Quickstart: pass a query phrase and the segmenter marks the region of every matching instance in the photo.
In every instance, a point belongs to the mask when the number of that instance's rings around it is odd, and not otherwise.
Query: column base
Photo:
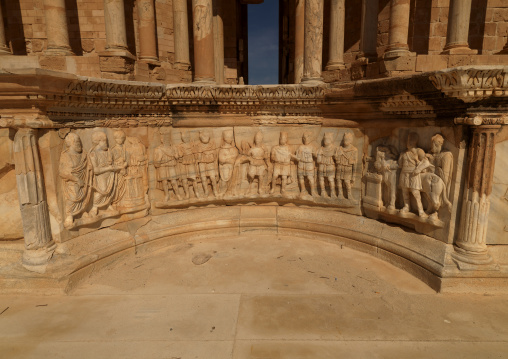
[[[383,59],[387,60],[394,59],[400,57],[409,57],[416,56],[416,52],[411,52],[407,49],[393,49],[386,51],[383,56]]]
[[[324,79],[321,77],[305,77],[301,80],[300,84],[305,85],[315,85],[315,86],[324,84]]]
[[[466,250],[456,246],[454,246],[454,251],[451,255],[453,260],[456,264],[460,270],[471,270],[495,271],[499,270],[498,264],[494,263],[493,259],[487,250],[479,252],[474,252]]]
[[[191,69],[191,64],[189,63],[181,62],[177,62],[174,64],[174,68],[179,70],[183,70],[187,71]]]
[[[328,62],[328,63],[325,68],[326,71],[330,71],[339,70],[345,69],[345,65],[344,62]]]
[[[201,86],[210,85],[215,85],[217,84],[214,78],[197,78],[199,79],[195,79],[192,84],[195,85]]]
[[[54,252],[56,248],[56,244],[54,242],[50,242],[46,247],[35,250],[25,250],[23,254],[22,260],[22,264],[24,268],[32,272],[41,273],[39,274],[45,273],[48,263],[52,257]]]
[[[139,60],[153,66],[160,66],[161,64],[157,57],[140,57]]]
[[[48,48],[44,51],[44,55],[49,56],[73,56],[75,55],[70,48],[71,47],[50,47],[52,48]]]
[[[446,55],[474,55],[478,54],[478,50],[473,50],[468,47],[468,45],[462,45],[460,46],[445,46],[445,47],[441,54]]]
[[[121,57],[126,58],[132,60],[136,60],[136,57],[129,52],[129,51],[125,49],[110,48],[98,53],[99,57]]]

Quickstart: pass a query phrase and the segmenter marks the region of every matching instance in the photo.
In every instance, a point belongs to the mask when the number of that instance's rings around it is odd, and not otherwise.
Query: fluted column
[[[323,24],[324,0],[305,0],[305,12],[304,16],[305,20],[305,24],[304,28],[305,32],[304,39],[304,71],[302,83],[323,83],[322,72],[322,59],[323,37]]]
[[[222,14],[222,7],[221,1],[216,0],[214,3],[213,30],[214,37],[215,71],[215,79],[218,84],[224,84],[224,30]]]
[[[174,34],[175,62],[176,68],[188,70],[190,67],[189,34],[188,29],[188,23],[187,0],[173,0],[173,12]]]
[[[490,201],[489,197],[492,190],[492,185],[495,160],[495,135],[500,130],[500,126],[478,126],[472,131],[472,135],[469,146],[467,169],[467,174],[463,197],[462,212],[460,222],[460,232],[455,244],[456,245],[454,257],[461,262],[477,265],[482,265],[489,264],[492,260],[487,248],[486,239]]]
[[[335,70],[344,68],[344,39],[345,17],[345,0],[331,0],[330,15],[330,24],[329,47],[329,60],[326,67],[326,70]]]
[[[157,42],[155,26],[155,15],[154,0],[138,0],[139,28],[139,59],[147,61],[158,61],[157,48]]]
[[[113,52],[117,50],[128,52],[125,17],[124,6],[124,0],[104,0],[105,25],[106,31],[106,51]]]
[[[391,0],[390,9],[389,43],[384,55],[385,58],[391,58],[409,55],[408,36],[409,28],[410,0]]]
[[[469,48],[468,39],[471,6],[472,0],[450,0],[448,20],[447,39],[443,52],[447,54],[473,54],[478,52]]]
[[[44,0],[44,11],[46,23],[46,31],[48,44],[47,45],[47,49],[45,53],[49,55],[72,55],[69,39],[66,9],[65,4],[65,0]]]
[[[47,263],[51,258],[55,248],[55,245],[52,239],[50,227],[48,206],[46,200],[44,181],[37,142],[37,130],[28,128],[21,128],[17,132],[14,138],[13,148],[18,195],[22,219],[25,245],[25,250],[23,256],[23,265],[29,270],[41,273],[45,271]]]
[[[8,45],[6,38],[5,27],[3,19],[3,15],[1,1],[0,3],[0,55],[10,55],[12,54]]]
[[[305,20],[304,16],[305,12],[305,0],[296,0],[295,23],[295,47],[294,74],[295,80],[294,78],[295,85],[301,82],[303,76],[304,58],[304,35],[305,33],[304,28]]]
[[[366,58],[374,62],[377,58],[377,35],[379,0],[362,0],[362,11],[361,26],[360,49],[359,58]]]
[[[213,15],[212,0],[192,0],[193,12],[193,25],[194,47],[194,82],[205,84],[211,84],[215,83],[215,71],[214,48],[213,21]]]

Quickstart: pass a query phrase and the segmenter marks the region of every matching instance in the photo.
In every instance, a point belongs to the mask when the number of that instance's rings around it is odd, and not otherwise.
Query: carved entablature
[[[431,235],[445,241],[448,241],[448,230],[452,216],[452,212],[456,211],[456,206],[453,202],[458,189],[455,169],[458,161],[464,156],[464,150],[455,148],[449,138],[445,137],[438,129],[428,128],[419,131],[399,129],[393,136],[379,139],[370,144],[371,155],[368,159],[369,164],[364,178],[365,188],[365,194],[362,199],[362,206],[367,216],[373,218],[378,218],[410,227],[421,233]]]
[[[436,88],[440,90],[448,96],[456,98],[468,103],[477,101],[491,97],[508,97],[508,66],[477,66],[473,67],[461,67],[439,71],[429,76],[430,79]]]
[[[434,117],[435,113],[433,108],[430,104],[429,106],[426,101],[417,97],[416,96],[404,91],[404,94],[396,95],[391,97],[380,105],[380,110],[386,113],[390,114],[399,115],[403,115],[411,117]]]
[[[508,125],[508,115],[504,114],[476,114],[472,116],[458,117],[454,119],[454,123],[458,125],[468,125],[472,126],[491,125]]]

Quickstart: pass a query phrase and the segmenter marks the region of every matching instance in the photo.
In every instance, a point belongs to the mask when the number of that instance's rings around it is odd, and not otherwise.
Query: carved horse
[[[443,203],[451,213],[452,205],[448,198],[447,194],[446,185],[442,179],[437,175],[430,172],[420,173],[421,178],[422,188],[422,192],[425,193],[429,201],[429,205],[426,212],[433,217],[437,218],[437,213]]]

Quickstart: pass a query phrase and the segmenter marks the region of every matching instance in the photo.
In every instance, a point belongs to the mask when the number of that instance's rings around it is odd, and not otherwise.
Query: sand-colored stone
[[[215,83],[214,37],[213,28],[213,15],[212,0],[192,0],[193,24],[194,48],[194,70],[194,81],[199,83],[208,84]]]
[[[339,70],[344,68],[344,39],[345,17],[345,0],[331,0],[330,15],[330,24],[329,47],[329,59],[325,70]]]
[[[155,25],[155,11],[154,0],[142,0],[137,3],[139,18],[139,45],[140,43],[139,56],[139,60],[158,61],[156,32]]]
[[[44,0],[44,13],[46,20],[46,30],[48,41],[46,52],[47,55],[73,55],[70,47],[66,11],[65,0]]]
[[[175,65],[186,68],[190,67],[189,42],[188,24],[187,9],[187,0],[173,0],[173,10],[174,32],[175,60]]]
[[[450,54],[469,54],[473,55],[477,53],[477,51],[471,50],[468,43],[468,36],[470,19],[470,15],[472,0],[466,0],[460,1],[454,0],[450,0],[450,9],[448,19],[448,28],[446,44],[443,50],[443,53]]]
[[[321,76],[322,70],[322,52],[324,4],[322,1],[314,0],[306,0],[304,16],[305,21],[304,54],[304,59],[302,83],[319,83],[323,81]]]

